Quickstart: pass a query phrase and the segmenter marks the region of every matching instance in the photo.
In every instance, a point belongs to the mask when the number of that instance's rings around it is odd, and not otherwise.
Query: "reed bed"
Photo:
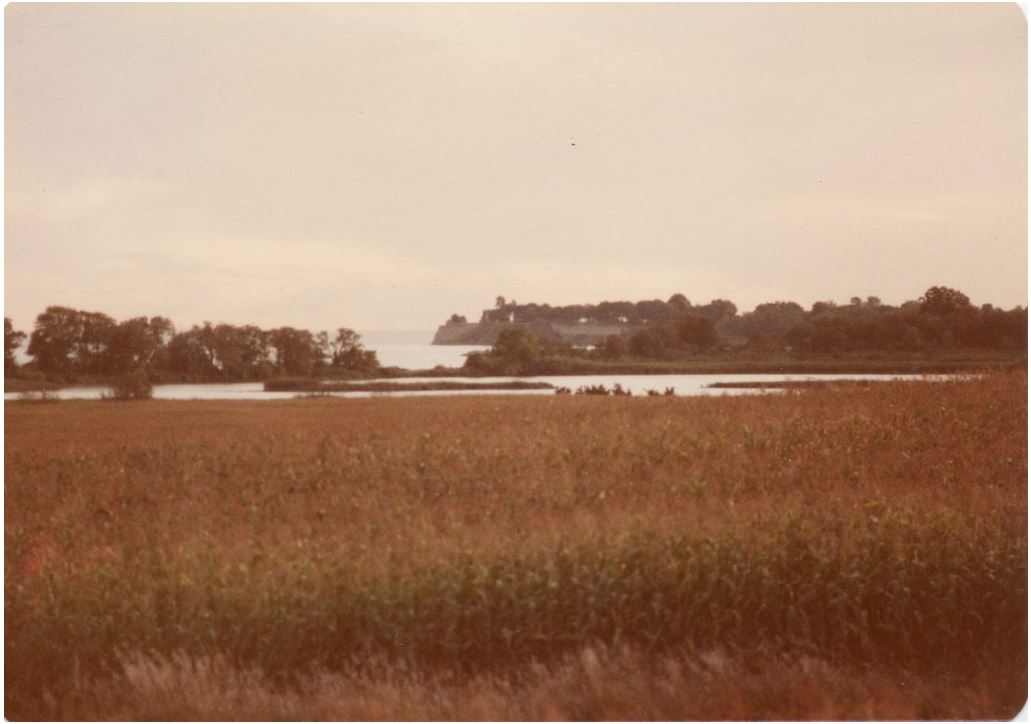
[[[903,382],[734,398],[506,397],[248,402],[6,404],[5,714],[10,718],[408,718],[892,718],[1013,716],[1027,697],[1027,374],[1020,372],[945,382]],[[192,709],[175,709],[175,688],[207,687]],[[239,703],[258,691],[263,713]]]

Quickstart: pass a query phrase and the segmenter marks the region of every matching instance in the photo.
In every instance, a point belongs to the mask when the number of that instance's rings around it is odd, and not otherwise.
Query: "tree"
[[[941,286],[936,286],[928,289],[920,299],[922,312],[939,316],[947,316],[960,311],[969,310],[972,306],[968,297],[963,293],[956,290]]]
[[[210,356],[213,364],[220,372],[222,378],[232,380],[264,379],[271,375],[269,335],[254,325],[237,326],[228,324],[220,324],[208,330],[209,325],[205,326],[202,338],[206,345],[210,345]]]
[[[360,371],[371,371],[379,368],[379,362],[374,351],[364,350],[360,340],[360,335],[348,328],[339,328],[330,348],[332,365],[339,368]]]
[[[805,321],[805,312],[801,306],[796,303],[779,301],[761,304],[756,307],[754,311],[742,317],[742,328],[744,333],[753,345],[759,348],[774,348],[787,332]]]
[[[602,347],[602,353],[605,358],[611,360],[623,357],[626,353],[626,344],[621,336],[617,335],[609,335],[606,338]]]
[[[330,355],[331,345],[327,331],[321,331],[314,335],[313,354],[313,371],[318,372],[325,367],[330,359]]]
[[[494,344],[492,352],[497,356],[508,362],[514,362],[525,365],[531,364],[539,357],[541,350],[541,340],[528,328],[521,326],[515,326],[502,330]]]
[[[78,372],[95,374],[107,372],[106,367],[109,347],[117,325],[113,318],[103,313],[78,311],[80,323],[80,336],[75,355]]]
[[[26,334],[13,328],[12,320],[8,317],[4,317],[5,341],[5,373],[9,374],[18,368],[15,357],[15,350],[20,347],[26,338]]]
[[[644,300],[640,301],[635,304],[635,311],[640,321],[645,322],[654,322],[659,321],[667,317],[670,311],[667,305],[662,300],[656,299],[654,300]]]
[[[649,327],[638,332],[631,336],[629,343],[629,349],[634,356],[645,358],[656,359],[662,358],[665,345],[661,337],[654,328]]]
[[[691,305],[687,297],[681,293],[674,293],[667,301],[667,305],[678,311],[686,311]]]
[[[256,379],[267,379],[273,375],[273,367],[270,360],[271,351],[270,346],[270,334],[254,325],[246,325],[237,329],[238,341],[242,348],[240,362],[248,377]]]
[[[738,311],[736,305],[731,301],[724,299],[716,299],[711,301],[707,305],[693,308],[693,311],[705,317],[715,323],[727,318],[732,318],[736,316]]]
[[[290,327],[282,327],[271,332],[271,341],[276,353],[276,364],[285,375],[306,377],[310,376],[313,370],[315,353],[314,354],[315,340],[310,331],[297,329]]]
[[[446,324],[450,325],[463,324],[467,324],[467,320],[465,316],[459,315],[457,313],[453,313],[449,319]]]
[[[73,371],[74,363],[72,358],[80,338],[80,322],[77,310],[59,306],[51,306],[37,316],[35,327],[30,337],[27,353],[36,358],[38,367],[42,372],[50,374],[66,374]]]
[[[703,348],[708,348],[716,344],[719,339],[715,326],[711,320],[705,317],[690,313],[681,316],[676,322],[676,329],[677,341],[681,344],[697,346]]]
[[[153,386],[145,370],[138,369],[119,374],[111,383],[109,393],[103,396],[103,399],[114,401],[147,400],[152,399]]]
[[[162,317],[137,317],[118,323],[112,332],[107,350],[107,359],[104,365],[105,372],[121,372],[141,368],[149,368],[157,355],[170,341],[174,334],[174,327],[169,319]]]
[[[341,365],[348,354],[354,349],[361,347],[360,339],[360,335],[353,330],[346,328],[338,328],[336,336],[333,341],[332,346],[332,363],[335,365]]]
[[[212,343],[213,331],[210,324],[206,323],[207,328],[195,326],[188,331],[176,334],[168,344],[167,355],[169,369],[187,379],[207,381],[220,378],[221,370],[216,364]]]

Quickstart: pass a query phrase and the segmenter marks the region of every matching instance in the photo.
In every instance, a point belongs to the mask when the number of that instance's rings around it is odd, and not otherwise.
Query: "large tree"
[[[719,341],[719,336],[712,321],[706,317],[689,312],[682,315],[675,321],[676,339],[680,344],[708,349]]]
[[[205,327],[194,326],[189,330],[176,334],[168,344],[167,355],[167,362],[169,370],[190,380],[214,380],[220,377],[221,371],[216,364],[213,342],[213,331],[210,324],[206,323]]]
[[[40,371],[52,374],[66,374],[74,371],[75,363],[73,356],[77,349],[81,335],[81,322],[78,310],[60,306],[51,306],[37,316],[35,327],[30,337],[27,353],[35,358]]]
[[[175,333],[174,327],[168,318],[157,317],[136,317],[119,323],[112,333],[108,350],[108,360],[105,366],[108,372],[122,372],[150,367],[159,353],[169,344]]]
[[[271,344],[275,351],[277,367],[286,375],[307,377],[312,374],[316,353],[316,341],[314,336],[310,331],[288,327],[282,327],[271,331]]]
[[[957,312],[971,310],[972,306],[969,298],[961,292],[944,286],[936,286],[928,289],[920,299],[921,311],[939,316],[947,316]]]
[[[364,349],[360,339],[360,335],[353,330],[346,328],[339,328],[330,346],[332,366],[339,368],[360,371],[370,371],[379,368],[379,363],[374,351]]]

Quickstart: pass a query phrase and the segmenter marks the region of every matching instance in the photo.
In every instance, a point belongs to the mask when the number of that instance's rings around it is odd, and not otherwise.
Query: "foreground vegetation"
[[[10,718],[590,719],[651,718],[989,718],[1014,716],[1027,696],[1027,390],[1025,372],[965,380],[820,388],[775,396],[705,398],[580,396],[106,404],[5,405],[6,715]]]

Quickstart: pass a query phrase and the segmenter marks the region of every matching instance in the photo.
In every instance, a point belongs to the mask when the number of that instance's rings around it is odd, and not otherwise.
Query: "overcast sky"
[[[312,328],[430,329],[455,312],[474,317],[497,296],[554,304],[686,295],[695,304],[728,297],[745,311],[766,300],[789,299],[800,303],[872,295],[897,304],[938,283],[959,288],[980,304],[1027,305],[1027,23],[1017,5],[207,5],[6,5],[5,313],[27,331],[45,305],[62,304],[125,317],[163,314],[182,327],[205,320]]]

